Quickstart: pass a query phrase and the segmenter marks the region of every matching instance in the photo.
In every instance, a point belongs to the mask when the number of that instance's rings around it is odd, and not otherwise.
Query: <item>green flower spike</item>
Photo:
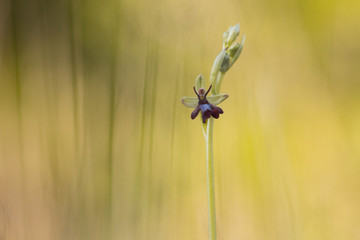
[[[220,91],[223,79],[226,73],[232,66],[240,56],[245,40],[245,34],[243,37],[241,43],[235,42],[240,32],[240,24],[233,25],[223,34],[223,48],[215,59],[213,65],[210,75],[210,86],[206,92],[205,79],[200,73],[195,82],[194,91],[197,97],[183,97],[182,100],[184,106],[195,109],[191,114],[192,119],[196,118],[201,110],[202,120],[202,128],[205,139],[206,147],[206,164],[207,186],[208,205],[209,225],[209,240],[217,240],[216,227],[215,194],[214,175],[213,146],[213,135],[214,119],[219,118],[219,114],[224,113],[221,108],[216,106],[229,97],[227,94],[220,94]],[[211,96],[207,96],[210,92]]]

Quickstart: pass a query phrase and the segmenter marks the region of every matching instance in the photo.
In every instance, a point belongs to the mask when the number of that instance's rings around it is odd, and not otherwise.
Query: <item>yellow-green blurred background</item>
[[[2,0],[0,4],[0,239],[13,240],[105,240],[109,239],[138,240],[202,240],[208,237],[207,215],[205,146],[199,119],[191,121],[190,110],[181,105],[181,96],[191,96],[195,78],[201,72],[208,80],[213,61],[222,48],[222,34],[231,25],[240,22],[241,36],[246,32],[246,41],[241,57],[225,76],[222,91],[231,97],[220,105],[225,113],[215,122],[214,149],[218,240],[360,240],[360,2],[356,0],[241,0],[208,1],[174,0],[147,1],[143,0]]]

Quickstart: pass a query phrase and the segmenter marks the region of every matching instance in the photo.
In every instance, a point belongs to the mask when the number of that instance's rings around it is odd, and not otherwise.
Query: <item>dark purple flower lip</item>
[[[212,87],[212,85],[211,85],[205,94],[205,89],[201,88],[200,88],[198,92],[196,91],[195,86],[193,89],[199,100],[197,105],[194,110],[191,114],[191,119],[195,119],[201,110],[202,116],[202,120],[205,125],[207,119],[208,119],[212,116],[217,119],[219,118],[219,114],[223,114],[223,110],[221,108],[209,103],[206,97]]]

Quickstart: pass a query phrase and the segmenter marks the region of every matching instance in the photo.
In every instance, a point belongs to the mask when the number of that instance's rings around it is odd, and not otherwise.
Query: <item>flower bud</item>
[[[236,51],[231,59],[229,64],[229,68],[234,64],[239,57],[242,51],[245,40],[246,35],[244,33],[244,35],[240,44],[239,47],[236,48]]]
[[[223,40],[224,46],[227,41],[230,31],[232,27],[231,25],[227,31],[223,33]]]
[[[230,63],[230,58],[228,54],[225,54],[225,56],[222,63],[220,68],[219,71],[222,72],[226,72],[229,68],[230,66],[229,61]]]
[[[210,84],[212,84],[215,88],[216,90],[216,85],[217,77],[221,67],[226,54],[226,51],[224,50],[222,50],[218,56],[216,58],[213,65],[210,76]]]
[[[227,46],[231,45],[235,39],[236,39],[240,32],[240,25],[239,23],[235,25],[231,28],[231,29],[229,33],[229,35],[227,39]]]
[[[224,42],[225,47],[229,47],[239,35],[240,31],[240,25],[239,23],[231,27],[230,28],[226,33],[228,32],[228,36],[226,40]],[[225,33],[223,36],[224,37]]]
[[[229,55],[232,59],[234,57],[240,47],[240,43],[237,42],[233,44],[228,50]]]

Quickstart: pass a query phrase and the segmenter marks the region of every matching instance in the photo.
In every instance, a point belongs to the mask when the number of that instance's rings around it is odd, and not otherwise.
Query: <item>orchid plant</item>
[[[208,201],[209,229],[209,240],[216,240],[216,225],[215,202],[214,175],[213,152],[213,133],[214,119],[218,119],[220,115],[224,113],[222,109],[216,105],[219,104],[229,97],[229,95],[220,93],[222,82],[226,72],[231,68],[240,55],[245,41],[245,34],[243,37],[241,43],[235,42],[240,32],[240,24],[233,25],[223,34],[223,48],[215,60],[210,75],[210,85],[207,91],[205,92],[206,87],[205,83],[205,79],[202,74],[197,77],[193,89],[197,97],[183,97],[182,100],[183,105],[190,108],[195,108],[191,114],[191,119],[195,119],[201,111],[202,128],[206,144],[207,185]],[[211,91],[211,96],[207,96],[210,91]]]

